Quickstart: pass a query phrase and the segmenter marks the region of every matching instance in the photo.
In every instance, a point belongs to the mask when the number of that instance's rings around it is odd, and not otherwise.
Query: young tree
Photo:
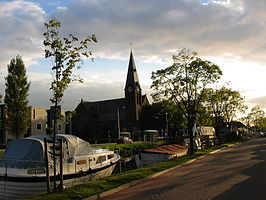
[[[27,100],[30,84],[27,80],[26,71],[22,58],[18,56],[12,59],[7,67],[8,69],[8,74],[6,78],[6,84],[4,103],[5,101],[7,112],[7,127],[11,134],[12,134],[17,138],[23,137],[25,135],[30,124],[29,122],[30,118],[30,109],[28,106],[28,98]]]
[[[76,68],[80,69],[80,64],[84,64],[83,63],[82,57],[87,58],[91,57],[92,54],[91,51],[87,51],[88,46],[90,42],[97,42],[95,35],[89,36],[83,40],[79,41],[79,39],[72,34],[70,34],[66,37],[60,37],[60,33],[59,31],[61,24],[56,18],[52,18],[49,22],[44,24],[46,31],[43,35],[44,39],[43,43],[45,47],[45,58],[53,58],[54,64],[52,67],[54,78],[52,82],[50,88],[53,93],[53,97],[49,100],[54,104],[53,117],[54,115],[53,150],[53,156],[55,153],[55,142],[57,122],[58,117],[60,114],[60,110],[58,107],[63,97],[64,92],[72,81],[82,81],[79,77],[73,74],[73,70]],[[56,161],[55,156],[53,161],[54,165],[54,179],[56,179]],[[54,180],[54,190],[56,190],[56,180]]]
[[[188,132],[190,136],[190,153],[193,153],[193,127],[196,122],[198,115],[200,104],[202,101],[203,96],[202,92],[207,85],[213,83],[218,80],[222,76],[222,72],[218,66],[209,61],[205,61],[199,58],[196,52],[192,52],[189,50],[181,49],[178,54],[173,56],[173,63],[170,67],[152,72],[152,80],[153,80],[151,88],[155,91],[152,96],[156,102],[162,99],[171,100],[181,109],[188,122]]]
[[[43,43],[46,48],[45,51],[45,58],[50,58],[51,56],[54,60],[54,64],[52,67],[54,74],[54,78],[51,84],[51,88],[50,88],[53,92],[53,97],[49,100],[55,104],[59,104],[63,97],[64,92],[72,81],[82,81],[79,77],[73,74],[73,69],[80,68],[80,64],[83,64],[82,55],[84,58],[88,58],[92,55],[91,51],[87,51],[88,46],[90,42],[97,42],[95,35],[89,36],[86,39],[79,41],[79,39],[71,34],[66,37],[60,38],[60,34],[59,29],[61,27],[61,23],[55,18],[52,18],[49,22],[44,24],[47,30],[44,34],[44,39]]]

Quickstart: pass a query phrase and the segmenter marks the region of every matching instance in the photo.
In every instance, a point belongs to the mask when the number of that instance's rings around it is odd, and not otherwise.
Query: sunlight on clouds
[[[5,27],[0,30],[0,34],[1,36],[0,40],[1,44],[0,49],[1,53],[0,58],[0,63],[1,71],[5,71],[7,65],[11,59],[17,55],[21,55],[26,65],[38,64],[33,59],[37,57],[41,57],[43,51],[39,44],[42,39],[42,35],[41,31],[43,22],[45,21],[46,15],[45,11],[41,8],[39,4],[27,1],[14,1],[10,2],[0,2],[0,27]]]
[[[60,13],[60,11],[64,12],[68,10],[69,8],[68,7],[60,6],[58,7],[57,8],[57,9]]]
[[[123,89],[126,76],[127,64],[123,67],[116,67],[115,64],[124,62],[128,63],[130,48],[129,42],[133,42],[133,51],[142,87],[149,92],[148,86],[151,82],[150,77],[152,71],[171,65],[172,61],[171,56],[184,47],[197,51],[199,56],[210,60],[219,65],[225,73],[221,82],[231,81],[233,89],[239,90],[248,99],[256,99],[266,93],[263,81],[266,73],[266,48],[265,37],[266,33],[265,14],[266,5],[264,1],[258,0],[212,0],[171,1],[159,0],[126,0],[122,1],[108,0],[82,0],[78,1],[67,1],[68,4],[56,1],[50,1],[45,4],[54,4],[52,15],[61,20],[63,34],[74,33],[77,37],[82,38],[88,34],[95,33],[99,42],[91,47],[95,59],[107,58],[118,61],[110,65],[106,61],[105,65],[99,69],[95,63],[90,64],[92,70],[85,70],[77,73],[83,76],[85,84],[72,84],[71,88],[76,90],[69,90],[65,102],[70,105],[75,97],[81,98],[85,96],[92,99],[114,97],[123,95]],[[42,62],[36,58],[43,58],[42,36],[44,29],[43,24],[49,17],[44,10],[45,1],[38,3],[28,1],[16,0],[18,1],[0,2],[0,27],[5,27],[0,30],[0,71],[6,71],[6,66],[10,60],[18,54],[22,56],[26,66],[30,66],[29,77],[32,81],[31,98],[33,103],[44,102],[40,99],[33,99],[40,94],[38,90],[46,87],[51,79],[49,72],[45,72],[46,68],[41,70],[44,74],[35,72],[41,69]],[[44,93],[49,96],[50,90],[46,88]],[[43,86],[39,80],[44,81]]]

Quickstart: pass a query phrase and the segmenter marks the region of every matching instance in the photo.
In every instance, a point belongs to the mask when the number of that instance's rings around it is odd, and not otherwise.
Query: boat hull
[[[47,191],[47,187],[46,180],[45,176],[31,177],[25,177],[21,176],[17,177],[11,176],[0,176],[0,200],[6,200],[17,199],[23,197],[30,196],[42,193]],[[111,175],[115,167],[116,163],[111,164],[97,169],[89,170],[85,172],[81,172],[77,174],[72,174],[64,175],[64,186],[67,187],[75,185],[81,183]],[[53,188],[53,182],[51,181],[50,188]],[[57,181],[57,185],[60,183]],[[50,178],[53,180],[53,177]],[[59,177],[56,178],[59,180]]]

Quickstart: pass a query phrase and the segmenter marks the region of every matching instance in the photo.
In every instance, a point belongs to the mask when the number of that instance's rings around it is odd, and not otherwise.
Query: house
[[[65,111],[64,111],[60,109],[60,115],[57,120],[57,127],[56,134],[65,134],[65,118],[66,116]],[[46,121],[47,127],[47,132],[45,133],[49,134],[52,134],[54,129],[54,118],[52,112],[53,112],[51,108],[48,110],[47,111],[47,117]]]
[[[28,132],[30,134],[27,134],[31,136],[33,135],[46,134],[46,109],[44,108],[31,107],[30,127],[30,128]]]
[[[146,95],[142,95],[142,91],[139,80],[132,51],[130,57],[125,87],[124,90],[125,97],[121,98],[92,102],[84,101],[83,98],[78,105],[75,110],[75,115],[72,119],[72,134],[76,135],[81,138],[93,141],[93,140],[98,141],[109,137],[114,138],[118,138],[120,131],[131,132],[132,139],[138,139],[140,136],[139,129],[140,117],[141,109],[143,105],[149,103]]]
[[[51,111],[44,108],[32,107],[30,109],[30,125],[28,130],[27,133],[25,133],[24,137],[28,136],[51,133],[51,130],[53,130],[53,121],[50,116]],[[15,139],[15,136],[11,134],[10,133],[6,128],[6,111],[5,104],[0,104],[0,143],[3,144],[7,143],[7,141],[11,139]],[[61,115],[62,117],[58,120],[57,125],[57,134],[64,134],[65,132],[65,122],[64,118],[65,116],[65,112],[61,110]]]

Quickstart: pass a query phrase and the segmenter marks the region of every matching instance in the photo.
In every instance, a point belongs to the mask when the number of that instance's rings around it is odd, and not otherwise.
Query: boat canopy
[[[43,160],[44,158],[43,149],[42,145],[39,141],[35,140],[21,139],[14,139],[9,142],[5,153],[3,157],[4,159],[17,160]]]
[[[92,151],[91,144],[90,146],[89,142],[83,140],[77,137],[78,136],[63,134],[57,134],[56,137],[57,140],[63,139],[63,151],[68,151],[69,158],[70,157],[71,157],[83,155],[87,155],[91,153]],[[51,140],[51,138],[47,135],[34,135],[36,136],[31,136],[25,139],[34,139],[39,140],[43,142],[44,138]]]
[[[40,163],[37,165],[43,165],[44,161],[44,137],[51,141],[51,138],[47,135],[38,135],[20,139],[14,139],[9,141],[4,155],[2,160],[0,161],[0,165],[3,166],[5,161],[9,166],[21,168],[22,167],[26,168],[31,166],[35,163]],[[77,137],[72,135],[58,134],[55,139],[63,139],[63,152],[65,152],[69,158],[76,156],[87,155],[92,153],[92,149],[89,143]],[[51,142],[48,146],[52,146]]]
[[[10,141],[9,140],[5,153],[3,157],[4,158],[0,160],[0,167],[23,168],[43,167],[45,166],[44,161],[43,144],[36,140],[22,139],[14,139]]]

